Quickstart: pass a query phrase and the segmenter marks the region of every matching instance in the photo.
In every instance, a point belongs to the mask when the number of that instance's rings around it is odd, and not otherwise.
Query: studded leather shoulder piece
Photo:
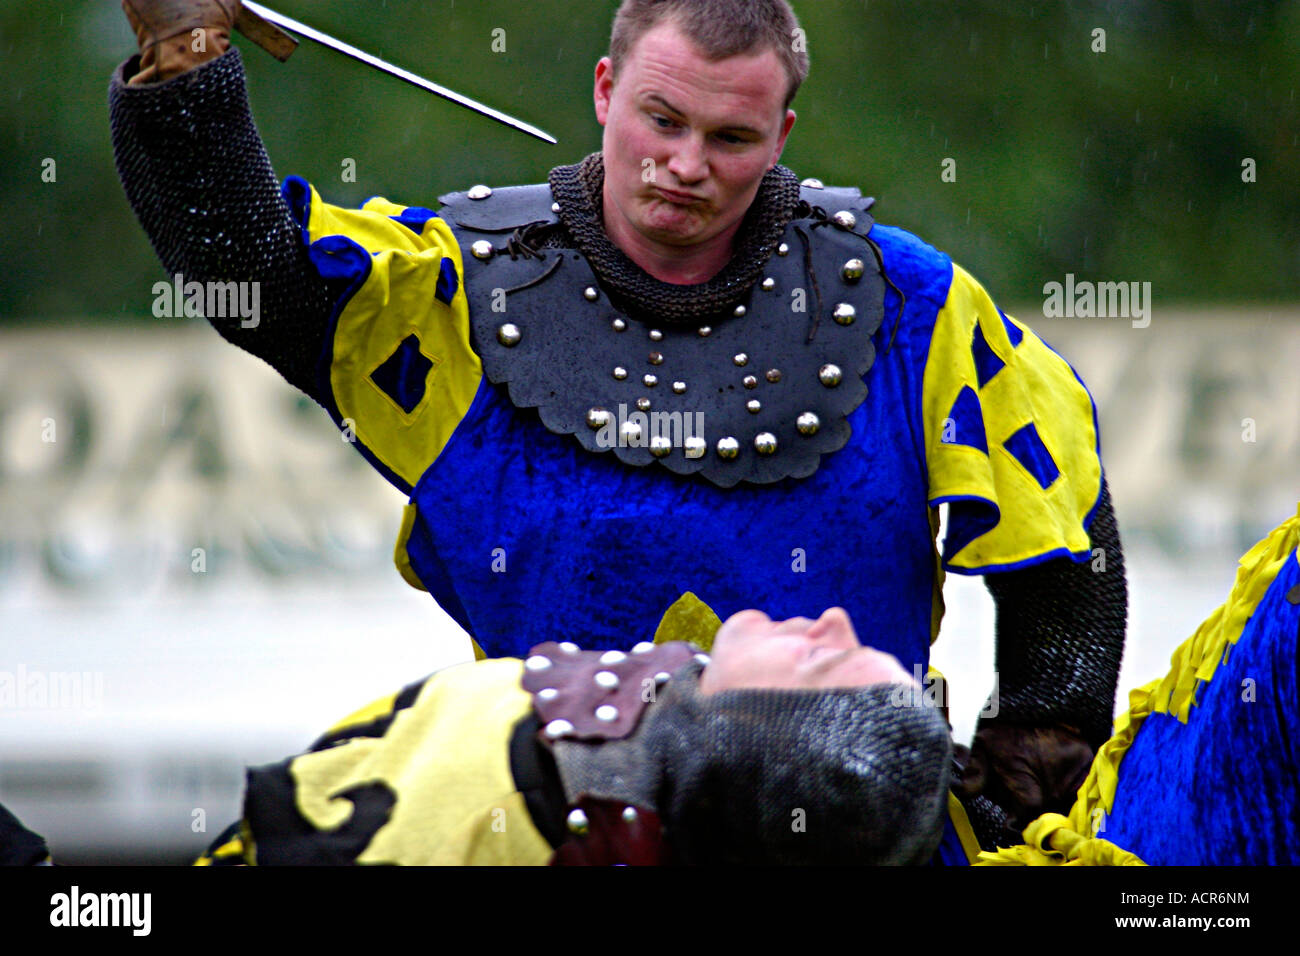
[[[828,187],[815,179],[804,179],[800,186],[800,199],[814,206],[819,206],[832,212],[847,208],[865,211],[875,205],[875,197],[863,197],[860,190],[855,187]]]
[[[549,642],[534,647],[526,660],[522,688],[533,695],[534,708],[543,726],[538,736],[546,743],[562,739],[593,741],[621,739],[631,734],[654,696],[654,689],[663,685],[677,669],[692,659],[698,650],[682,641],[657,645],[641,642],[628,653],[617,651],[581,651],[576,644]]]
[[[548,183],[522,186],[492,188],[480,185],[463,192],[452,193],[439,197],[441,216],[456,226],[475,232],[500,234],[511,232],[519,226],[538,221],[557,222],[558,217],[552,207],[553,200]]]
[[[851,191],[803,187],[813,214],[791,222],[761,281],[739,293],[727,312],[695,325],[658,325],[625,313],[605,293],[587,261],[576,250],[551,248],[516,254],[485,237],[481,228],[454,227],[464,248],[473,345],[491,382],[506,385],[511,402],[518,408],[536,408],[544,427],[559,435],[573,435],[589,452],[612,453],[632,467],[658,466],[729,488],[743,481],[761,485],[814,474],[823,456],[845,447],[852,432],[846,419],[867,397],[865,377],[876,357],[872,337],[883,322],[884,279],[867,236],[872,201]]]
[[[647,809],[584,794],[567,817],[566,825],[571,836],[552,856],[550,864],[554,866],[658,866],[671,864],[671,852],[658,815]]]

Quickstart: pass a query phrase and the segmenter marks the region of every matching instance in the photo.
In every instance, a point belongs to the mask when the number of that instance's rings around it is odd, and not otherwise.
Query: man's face
[[[595,101],[597,120],[604,126],[605,218],[610,237],[620,246],[624,237],[671,252],[733,234],[752,202],[764,174],[777,163],[796,115],[783,107],[788,81],[777,51],[770,49],[710,63],[669,18],[644,34],[628,55],[617,78],[607,56],[596,68]]]
[[[742,688],[824,689],[858,687],[876,683],[901,683],[919,686],[892,655],[861,645],[845,609],[837,607],[828,610],[815,622],[801,616],[776,623],[760,610],[745,610],[732,615],[718,630],[711,653],[711,661],[701,674],[699,685],[702,694]]]

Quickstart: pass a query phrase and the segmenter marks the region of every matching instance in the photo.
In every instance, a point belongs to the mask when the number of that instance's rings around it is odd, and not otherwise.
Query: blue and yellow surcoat
[[[320,363],[320,390],[332,415],[379,471],[410,496],[395,555],[406,581],[429,592],[490,657],[522,654],[533,644],[569,636],[588,647],[623,647],[649,638],[664,609],[690,590],[723,617],[754,606],[774,617],[816,616],[832,605],[846,608],[863,640],[896,655],[907,667],[925,666],[941,613],[942,569],[973,575],[1023,567],[1061,556],[1088,557],[1088,527],[1103,483],[1094,405],[1072,368],[1027,328],[999,310],[975,279],[940,253],[899,229],[876,226],[870,232],[896,290],[889,289],[867,399],[848,417],[853,437],[807,478],[724,489],[586,451],[570,436],[555,435],[486,379],[472,344],[461,248],[450,225],[435,212],[374,199],[355,211],[328,205],[305,181],[290,178],[284,187],[314,264],[336,291],[329,352]],[[936,506],[951,504],[943,560],[936,555]]]

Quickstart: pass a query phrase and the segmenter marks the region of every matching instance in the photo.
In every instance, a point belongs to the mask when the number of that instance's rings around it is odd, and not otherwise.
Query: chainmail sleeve
[[[1115,696],[1126,630],[1127,594],[1124,562],[1109,490],[1103,479],[1101,494],[1090,529],[1093,558],[1083,564],[1064,558],[1021,570],[985,576],[997,609],[998,722],[1043,726],[1061,724],[1075,726],[1095,752],[1111,734]]]
[[[312,266],[248,108],[241,54],[233,46],[226,54],[165,82],[138,86],[126,85],[138,69],[138,56],[126,61],[113,75],[109,96],[112,140],[118,172],[129,201],[169,275],[183,274],[185,281],[258,282],[259,307],[256,325],[244,328],[240,316],[207,318],[223,337],[269,363],[291,383],[318,401],[317,366],[325,347],[331,299],[324,281]]]

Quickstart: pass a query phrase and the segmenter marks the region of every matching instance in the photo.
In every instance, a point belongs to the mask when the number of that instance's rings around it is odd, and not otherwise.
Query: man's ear
[[[613,92],[613,68],[611,58],[603,57],[598,62],[595,69],[595,78],[593,96],[597,121],[602,127],[606,124]]]
[[[775,150],[775,155],[772,161],[772,168],[777,165],[783,152],[787,139],[796,122],[797,114],[792,109],[787,109]]]

